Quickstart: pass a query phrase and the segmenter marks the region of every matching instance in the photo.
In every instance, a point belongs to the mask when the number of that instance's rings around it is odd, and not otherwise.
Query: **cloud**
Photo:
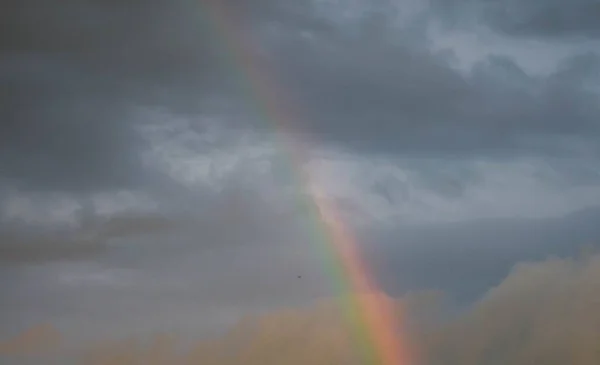
[[[104,242],[94,241],[88,242],[70,239],[65,237],[47,238],[28,238],[16,236],[3,235],[0,239],[0,263],[5,264],[16,264],[31,263],[60,260],[75,260],[92,259],[105,252],[107,248]]]
[[[430,51],[366,39],[332,40],[325,39],[320,47],[307,42],[281,53],[282,57],[293,56],[283,60],[285,84],[303,107],[302,128],[317,139],[335,143],[339,146],[367,152],[436,156],[449,155],[467,157],[474,154],[492,156],[513,156],[519,154],[569,154],[568,137],[574,138],[579,143],[589,143],[584,133],[597,133],[595,121],[598,110],[593,101],[596,95],[557,73],[544,77],[529,76],[513,59],[500,55],[493,55],[476,64],[471,72],[465,75],[454,69],[447,59]],[[570,70],[580,68],[573,64],[565,67]],[[547,141],[545,145],[536,143],[537,138]]]
[[[57,350],[61,344],[62,338],[59,332],[52,325],[46,324],[42,324],[29,329],[15,337],[7,341],[0,342],[0,356],[31,355],[47,355]]]
[[[533,0],[529,1],[506,0],[493,2],[483,1],[457,0],[455,1],[437,1],[433,3],[437,6],[441,19],[451,19],[451,22],[459,26],[471,20],[479,21],[498,31],[511,36],[524,37],[533,37],[543,39],[567,39],[588,38],[597,39],[600,35],[600,27],[596,20],[600,14],[600,7],[595,0],[583,0],[564,2],[559,0],[539,2]]]
[[[113,216],[103,221],[88,221],[81,227],[69,232],[45,232],[41,233],[4,230],[0,235],[0,264],[27,264],[57,261],[86,260],[96,259],[110,250],[110,245],[111,240],[131,237],[163,234],[184,225],[184,222],[176,222],[161,216],[133,216]]]
[[[591,208],[561,217],[538,219],[509,218],[497,219],[476,219],[457,223],[413,225],[405,225],[389,231],[373,230],[360,235],[362,253],[379,280],[380,285],[389,293],[399,295],[409,290],[418,290],[422,288],[435,288],[445,291],[448,297],[462,306],[472,303],[490,287],[498,284],[517,262],[543,260],[549,256],[570,257],[578,254],[580,249],[587,245],[599,249],[600,230],[596,226],[600,211]]]
[[[0,64],[0,75],[7,87],[7,97],[3,102],[2,117],[5,122],[0,125],[2,182],[12,186],[17,185],[24,190],[45,190],[77,193],[131,187],[141,176],[142,172],[137,153],[143,142],[135,133],[133,128],[135,124],[127,101],[106,89],[104,78],[79,69],[78,64],[67,64],[53,60],[51,56],[24,54],[14,54],[4,57]]]
[[[426,23],[430,8],[411,2],[395,4],[385,0],[347,5],[341,13],[335,3],[264,0],[251,5],[236,0],[218,2],[227,15],[241,21],[229,29],[232,36],[247,35],[258,54],[256,63],[233,57],[231,40],[214,30],[222,27],[210,3],[154,0],[151,4],[138,2],[66,2],[60,9],[30,0],[11,3],[2,15],[4,30],[0,45],[7,53],[0,63],[0,76],[7,81],[9,92],[0,133],[0,209],[4,224],[38,232],[77,227],[80,221],[136,211],[192,220],[215,214],[207,223],[241,227],[255,215],[223,216],[211,210],[212,201],[241,193],[260,197],[247,204],[295,204],[306,199],[293,173],[299,168],[280,134],[294,129],[299,144],[306,147],[315,178],[352,224],[361,224],[461,220],[484,216],[532,216],[564,214],[597,202],[597,172],[592,168],[598,156],[597,120],[599,113],[593,81],[598,69],[598,55],[576,47],[563,52],[555,68],[542,75],[529,72],[512,53],[492,47],[466,70],[456,66],[461,50],[441,49]],[[282,107],[285,122],[259,108],[264,103]],[[264,70],[266,78],[247,79],[253,65]],[[251,88],[272,79],[266,94]],[[228,242],[240,240],[232,228]],[[270,236],[268,227],[253,237]],[[291,215],[308,214],[295,206]],[[103,25],[110,19],[110,30]]]
[[[435,155],[511,155],[533,153],[582,154],[571,149],[573,144],[586,146],[596,156],[598,107],[595,92],[581,85],[597,71],[597,57],[590,53],[585,62],[565,62],[560,70],[543,77],[531,76],[512,58],[496,53],[479,62],[468,75],[457,71],[447,53],[433,52],[419,15],[430,10],[414,5],[395,6],[386,1],[352,6],[346,15],[316,3],[262,1],[250,7],[239,1],[219,2],[229,16],[239,16],[238,28],[230,29],[232,35],[248,34],[263,54],[259,62],[275,82],[268,94],[245,93],[238,87],[252,64],[234,58],[228,38],[215,33],[217,19],[209,3],[153,0],[152,4],[136,2],[67,2],[58,9],[34,0],[10,3],[2,16],[4,29],[1,46],[6,54],[0,65],[0,74],[8,86],[1,134],[3,183],[29,190],[91,192],[146,187],[163,178],[143,163],[141,155],[151,148],[139,129],[147,124],[140,107],[164,108],[203,119],[213,114],[235,120],[224,128],[269,134],[263,119],[274,116],[258,114],[256,108],[263,103],[280,103],[271,99],[276,92],[299,112],[285,111],[300,122],[287,121],[311,140],[368,153]],[[256,86],[267,81],[255,78],[249,86]],[[574,60],[581,51],[575,50],[567,56]],[[199,121],[196,128],[204,129],[206,122]],[[171,120],[161,120],[165,126],[173,125]],[[110,19],[110,31],[102,25]]]
[[[447,352],[438,353],[438,360],[443,359],[449,363],[461,363],[482,364],[491,361],[505,361],[516,364],[543,363],[551,363],[558,360],[576,364],[590,364],[598,361],[597,327],[600,320],[594,308],[599,299],[598,294],[600,259],[597,255],[582,260],[562,259],[553,259],[540,263],[528,263],[517,265],[506,279],[497,287],[492,290],[468,313],[458,322],[449,327],[442,336],[445,347],[440,349]]]
[[[187,81],[210,87],[207,82],[219,65],[214,59],[214,52],[205,50],[209,45],[201,28],[200,12],[178,3],[156,1],[151,6],[134,1],[125,3],[87,1],[83,2],[69,1],[59,9],[44,2],[34,1],[10,2],[2,14],[3,34],[0,45],[5,55],[0,63],[0,76],[7,86],[7,98],[3,99],[2,117],[4,121],[0,127],[2,181],[10,185],[17,185],[22,189],[83,193],[139,187],[148,177],[139,156],[147,146],[137,129],[144,121],[135,118],[138,105],[155,104],[155,99],[175,86],[180,97]],[[106,28],[106,21],[112,25]]]
[[[97,235],[104,239],[119,238],[144,234],[148,234],[150,235],[167,232],[176,228],[177,226],[177,222],[161,216],[127,216],[115,217],[113,216],[106,221],[100,224],[98,228],[96,228]]]
[[[244,314],[297,305],[330,293],[322,252],[328,238],[293,172],[305,167],[324,193],[321,198],[336,205],[389,290],[395,294],[432,287],[469,300],[500,280],[514,262],[548,253],[572,254],[563,243],[598,238],[586,215],[559,217],[598,203],[598,54],[591,25],[582,21],[580,30],[556,22],[564,30],[542,38],[542,26],[517,26],[483,3],[465,2],[453,27],[441,27],[439,20],[453,17],[437,3],[379,0],[370,2],[274,1],[66,1],[60,7],[38,0],[10,1],[0,16],[0,79],[8,88],[0,109],[0,234],[12,240],[1,247],[3,256],[28,265],[2,265],[0,283],[7,298],[2,304],[3,329],[50,318],[83,338],[95,331],[111,335],[176,327],[192,333],[220,331]],[[254,57],[235,57],[229,36],[246,38]],[[306,149],[301,167],[280,135],[292,131],[291,139]],[[566,45],[558,34],[589,35]],[[524,18],[533,19],[547,12],[542,4]],[[539,226],[547,230],[549,241],[533,233]],[[225,10],[227,23],[216,17],[215,6]],[[281,108],[277,118],[266,106]],[[473,18],[489,25],[472,27]],[[439,225],[459,221],[466,225]]]
[[[394,226],[399,224],[452,222],[465,221],[481,218],[520,217],[538,218],[564,215],[594,204],[600,199],[596,187],[598,176],[592,162],[587,163],[580,159],[538,158],[522,158],[503,162],[492,159],[478,158],[471,159],[386,157],[374,158],[354,153],[333,153],[321,150],[307,165],[313,179],[321,188],[325,199],[331,200],[351,224]]]
[[[600,320],[595,310],[600,290],[600,256],[592,255],[577,259],[549,259],[545,261],[517,264],[500,285],[492,289],[465,313],[451,317],[439,311],[444,307],[443,297],[437,291],[415,293],[397,300],[378,293],[380,300],[394,300],[399,326],[407,336],[405,346],[419,356],[419,363],[432,364],[441,362],[449,364],[485,364],[493,359],[517,364],[544,363],[559,359],[575,364],[592,364],[600,360],[597,348],[597,327]],[[183,343],[175,336],[161,336],[139,341],[111,342],[92,347],[83,363],[97,364],[112,363],[119,364],[128,359],[153,359],[152,364],[173,363],[189,364],[200,361],[216,365],[229,364],[278,363],[282,361],[292,361],[300,364],[359,363],[353,336],[335,302],[326,300],[307,307],[269,313],[244,320],[221,337],[199,341],[186,352],[177,351]]]
[[[297,207],[282,204],[276,200],[269,204],[258,195],[242,190],[227,189],[224,195],[201,200],[202,208],[196,215],[184,215],[181,220],[152,216],[119,216],[90,221],[72,237],[70,231],[30,242],[17,242],[5,248],[11,255],[3,254],[0,285],[6,295],[2,305],[3,332],[30,322],[35,318],[52,318],[58,328],[71,330],[77,341],[105,335],[130,335],[171,328],[195,335],[220,332],[243,314],[302,303],[330,292],[329,281],[321,264],[324,259],[324,243],[313,240],[319,228],[296,211]],[[76,241],[88,237],[90,241]]]
[[[60,59],[78,64],[85,69],[108,77],[113,86],[125,86],[124,92],[139,91],[138,86],[157,86],[163,82],[184,81],[183,76],[187,74],[187,81],[209,81],[211,76],[207,69],[218,69],[219,62],[210,43],[210,39],[204,28],[206,20],[201,10],[201,5],[182,1],[171,2],[158,0],[146,3],[133,0],[127,2],[69,1],[59,9],[37,0],[30,0],[25,2],[12,2],[7,5],[4,26],[11,32],[2,37],[3,49],[16,53],[55,56],[61,55]],[[113,26],[108,30],[102,26],[109,20]]]
[[[195,335],[220,332],[246,314],[299,305],[329,294],[336,284],[329,272],[336,262],[326,253],[332,239],[311,210],[305,197],[294,199],[265,199],[271,190],[257,191],[232,184],[219,193],[186,203],[200,206],[193,215],[184,215],[180,221],[153,215],[115,216],[90,221],[79,237],[67,234],[43,235],[47,241],[38,240],[39,249],[27,251],[26,247],[13,245],[11,249],[28,254],[24,258],[0,265],[0,283],[6,298],[2,303],[4,332],[35,320],[50,321],[79,339],[101,336],[121,336],[171,329]],[[478,215],[472,210],[463,223],[403,224],[346,226],[356,240],[367,264],[386,291],[394,295],[429,288],[447,291],[448,297],[466,306],[490,286],[499,282],[515,262],[526,259],[542,259],[548,254],[571,255],[577,245],[593,242],[600,236],[597,225],[598,211],[593,209],[570,216],[528,220],[521,218],[472,220]],[[350,177],[346,182],[334,180],[326,186],[334,198],[341,192],[358,206],[369,208],[371,199],[382,199],[370,194],[358,178]],[[360,165],[354,177],[385,178],[388,171],[385,162],[379,171]],[[122,224],[126,230],[141,228],[136,235],[111,236],[106,242],[94,240],[109,226],[108,232],[120,232]],[[522,196],[526,197],[541,189],[537,182]],[[156,218],[167,229],[163,231],[153,231]],[[498,176],[509,177],[508,171],[492,166]],[[357,183],[349,193],[345,191],[348,181]],[[518,204],[508,212],[518,214],[522,206]],[[402,208],[408,202],[398,201],[395,209]],[[77,237],[84,239],[89,232],[90,241],[76,241]],[[84,255],[68,257],[70,253],[81,251]],[[348,166],[355,166],[355,159],[347,159]],[[333,177],[346,179],[346,175],[335,173]],[[411,176],[416,171],[399,171]],[[429,190],[424,196],[437,195]]]
[[[209,24],[213,21],[208,2],[166,1],[138,2],[67,1],[58,8],[43,1],[30,0],[8,2],[1,16],[2,32],[0,47],[4,55],[0,63],[0,78],[6,86],[6,96],[3,100],[0,117],[5,120],[0,127],[0,168],[2,172],[0,183],[29,191],[54,191],[83,194],[144,187],[160,178],[145,167],[141,155],[150,147],[139,131],[146,123],[138,111],[139,107],[158,107],[203,114],[210,110],[213,101],[236,95],[237,76],[223,61],[220,41]],[[290,7],[291,13],[283,11],[281,2],[268,1],[254,2],[251,7],[240,1],[227,1],[227,7],[239,10],[244,14],[244,22],[253,25],[272,17],[299,18],[300,6]]]

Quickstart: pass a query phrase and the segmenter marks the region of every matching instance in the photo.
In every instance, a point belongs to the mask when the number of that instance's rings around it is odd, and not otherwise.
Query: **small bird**
[[[300,275],[298,275],[297,278],[299,279],[303,276]]]

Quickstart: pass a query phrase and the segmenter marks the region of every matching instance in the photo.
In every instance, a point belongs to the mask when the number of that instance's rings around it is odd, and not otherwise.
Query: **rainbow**
[[[362,260],[353,234],[336,213],[335,207],[320,194],[318,186],[311,181],[310,177],[302,167],[306,159],[306,152],[292,136],[292,126],[289,122],[297,113],[281,98],[284,94],[267,72],[267,66],[257,55],[253,43],[239,27],[233,10],[221,0],[200,0],[205,17],[210,25],[210,30],[219,34],[220,45],[224,45],[224,60],[230,64],[232,71],[238,73],[242,86],[264,114],[265,119],[273,123],[280,136],[278,143],[289,159],[290,173],[296,177],[311,198],[308,203],[314,214],[315,225],[321,225],[323,229],[316,231],[321,232],[324,243],[326,266],[330,271],[332,280],[341,299],[342,307],[353,326],[362,358],[364,364],[397,365],[408,365],[412,360],[408,350],[408,344],[402,337],[397,325],[397,316],[390,300],[379,295],[380,291],[368,268]]]

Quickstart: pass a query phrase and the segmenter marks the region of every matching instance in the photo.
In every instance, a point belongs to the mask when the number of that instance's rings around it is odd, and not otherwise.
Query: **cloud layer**
[[[269,68],[276,82],[270,93],[279,93],[300,112],[287,111],[302,122],[294,127],[314,139],[363,152],[406,153],[424,155],[471,154],[499,155],[527,153],[573,155],[573,144],[585,146],[587,153],[597,157],[598,116],[597,91],[588,89],[589,80],[598,80],[598,53],[575,49],[547,76],[530,75],[516,60],[500,52],[484,56],[467,74],[456,70],[452,59],[463,55],[432,51],[428,28],[435,20],[425,22],[419,14],[438,14],[437,18],[450,19],[447,5],[417,6],[380,1],[352,6],[346,16],[315,1],[300,5],[289,2],[260,1],[249,7],[238,1],[220,1],[220,7],[231,16],[239,17],[239,28],[230,29],[234,38],[245,31],[265,55],[261,68]],[[135,111],[141,106],[159,107],[207,116],[216,113],[235,118],[234,125],[250,131],[268,124],[257,120],[273,116],[256,114],[261,103],[277,102],[251,88],[266,80],[250,80],[243,75],[253,67],[248,61],[233,58],[228,38],[214,33],[218,21],[209,3],[169,2],[67,2],[59,9],[32,0],[10,3],[2,16],[5,29],[1,45],[6,55],[2,60],[0,71],[9,88],[3,111],[1,164],[4,180],[25,189],[70,191],[119,189],[143,185],[148,173],[139,157],[148,147],[137,129],[144,122]],[[538,19],[546,19],[562,33],[579,26],[583,36],[594,37],[594,32],[584,19],[594,19],[595,4],[584,1],[536,6],[531,2],[517,3],[506,1],[495,6],[475,1],[455,1],[455,8],[466,8],[494,26],[543,33],[546,28]],[[525,14],[519,24],[509,24],[505,12]],[[247,83],[249,94],[244,95],[238,85]],[[110,19],[110,31],[102,26]]]
[[[454,0],[450,1],[390,0],[352,1],[238,0],[64,1],[58,6],[46,0],[8,1],[0,15],[0,81],[4,86],[0,103],[0,239],[1,336],[47,320],[82,341],[105,334],[110,338],[170,328],[193,336],[220,333],[248,314],[300,306],[333,293],[327,269],[334,262],[323,254],[332,241],[297,174],[302,169],[319,188],[320,198],[335,208],[385,292],[395,296],[426,289],[442,290],[463,309],[503,278],[516,262],[542,259],[550,254],[572,256],[580,244],[598,242],[600,119],[600,68],[597,5],[591,0],[557,2]],[[518,287],[528,281],[555,305],[567,307],[560,293],[528,271],[516,271],[463,319],[428,336],[439,346],[418,340],[433,357],[454,338],[477,336],[478,348],[456,343],[456,358],[477,363],[505,332],[491,324],[491,338],[479,327],[536,299]],[[324,319],[307,311],[265,320],[266,336],[259,320],[237,335],[236,342],[286,335],[270,324],[291,321],[296,343],[276,345],[293,354],[305,345],[311,361],[320,362],[319,333],[345,359],[345,345],[338,332],[317,326]],[[585,263],[554,262],[533,266],[579,294],[579,279],[591,281],[596,258]],[[521,350],[519,359],[535,359],[544,348],[541,331],[530,334],[536,349]],[[255,358],[284,356],[259,341],[251,345]],[[289,139],[302,148],[302,161],[290,152]],[[316,323],[306,342],[303,322]],[[245,52],[236,54],[236,41],[244,41]],[[554,321],[539,317],[531,328]],[[573,305],[588,300],[575,294]]]
[[[454,1],[433,1],[439,7],[442,18],[450,14],[449,19],[455,24],[470,20],[480,21],[497,30],[516,37],[529,37],[545,39],[564,39],[591,38],[597,39],[600,35],[600,29],[596,20],[600,12],[599,4],[592,0],[582,0],[566,3],[558,0],[541,2],[531,1],[520,1],[506,0],[494,2],[462,0]]]
[[[551,363],[560,360],[575,364],[594,364],[599,360],[597,330],[600,319],[595,310],[600,290],[600,256],[592,255],[576,259],[550,259],[540,262],[522,263],[516,266],[501,284],[493,288],[466,312],[450,320],[439,310],[443,308],[443,296],[436,292],[423,292],[406,296],[397,301],[398,327],[407,335],[406,344],[420,364],[486,364],[493,360],[518,364]],[[83,364],[121,364],[130,361],[143,361],[150,364],[184,364],[207,363],[217,365],[245,363],[260,363],[273,364],[285,361],[301,364],[360,363],[352,333],[338,309],[335,301],[319,301],[312,307],[276,312],[244,320],[222,337],[198,342],[187,352],[179,352],[179,346],[187,342],[174,336],[158,336],[153,340],[117,342],[94,346],[84,357]],[[382,300],[394,300],[382,294],[376,294]]]

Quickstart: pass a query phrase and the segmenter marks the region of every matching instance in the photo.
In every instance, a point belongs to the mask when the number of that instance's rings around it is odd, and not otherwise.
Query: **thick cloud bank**
[[[597,309],[600,298],[600,255],[585,255],[577,259],[551,258],[542,262],[519,263],[501,284],[493,288],[466,312],[450,319],[444,312],[443,294],[434,291],[411,294],[397,300],[397,324],[407,336],[405,341],[416,362],[422,364],[541,364],[567,363],[577,365],[597,364],[600,360],[599,336],[600,320]],[[327,300],[318,302],[312,307],[273,312],[243,320],[224,336],[189,344],[191,340],[169,335],[162,335],[145,339],[107,342],[91,346],[79,360],[81,364],[202,364],[219,365],[252,364],[359,364],[353,336],[334,301]],[[39,326],[15,339],[4,343],[2,349],[4,354],[22,354],[28,346],[37,353],[37,359],[44,358],[42,350],[51,351],[49,344],[54,344],[54,351],[58,351],[60,336],[49,326]],[[381,300],[394,300],[383,294],[378,294]]]

